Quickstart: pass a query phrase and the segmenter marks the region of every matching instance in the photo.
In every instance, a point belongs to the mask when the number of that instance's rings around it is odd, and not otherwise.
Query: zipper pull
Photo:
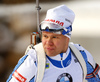
[[[62,61],[63,59],[63,53],[60,53],[61,59]]]
[[[61,57],[61,60],[63,60],[63,57]]]

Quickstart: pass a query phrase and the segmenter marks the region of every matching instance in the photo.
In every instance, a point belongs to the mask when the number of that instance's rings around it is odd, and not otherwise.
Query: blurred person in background
[[[41,51],[41,48],[39,45],[42,44],[45,54],[46,60],[45,65],[45,69],[43,75],[39,73],[40,77],[44,77],[39,81],[42,82],[85,82],[86,79],[89,82],[100,82],[100,69],[99,65],[95,62],[92,56],[88,51],[78,44],[71,43],[75,48],[76,49],[81,53],[80,58],[76,56],[78,54],[74,53],[74,49],[73,49],[69,46],[69,42],[71,38],[72,26],[75,16],[74,12],[66,6],[64,5],[60,5],[60,6],[50,9],[47,12],[45,20],[40,24],[40,28],[42,35],[42,42],[38,44],[37,44]],[[40,82],[38,81],[36,80],[41,78],[37,78],[38,76],[38,66],[39,62],[37,61],[44,62],[37,59],[38,53],[38,52],[35,47],[36,46],[32,46],[25,55],[21,58],[11,74],[8,79],[7,82]],[[86,70],[84,70],[83,63],[81,58],[83,58],[86,66]],[[41,69],[40,71],[44,71],[42,69],[42,65],[41,67],[40,65]],[[41,52],[40,55],[44,54]],[[86,76],[85,74],[86,71]]]

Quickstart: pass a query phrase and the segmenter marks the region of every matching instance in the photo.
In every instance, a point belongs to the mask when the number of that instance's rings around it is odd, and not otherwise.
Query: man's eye
[[[57,36],[53,36],[53,38],[59,38]]]
[[[43,37],[47,38],[49,36],[45,35]]]

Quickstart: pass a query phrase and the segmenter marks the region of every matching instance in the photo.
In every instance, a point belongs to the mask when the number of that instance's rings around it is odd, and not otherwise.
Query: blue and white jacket
[[[46,63],[45,70],[42,82],[82,82],[83,80],[83,71],[81,66],[78,60],[75,56],[75,55],[68,46],[67,52],[66,50],[66,53],[62,53],[55,56],[54,57],[50,57],[46,55]],[[12,73],[9,77],[7,81],[8,82],[36,82],[37,70],[37,57],[35,49],[30,49],[27,54],[22,57],[19,61],[17,65],[15,67]],[[100,82],[100,68],[98,64],[96,63],[95,62],[91,54],[85,49],[81,46],[77,44],[74,44],[76,47],[81,53],[86,63],[87,69],[87,74],[86,78],[87,82]]]

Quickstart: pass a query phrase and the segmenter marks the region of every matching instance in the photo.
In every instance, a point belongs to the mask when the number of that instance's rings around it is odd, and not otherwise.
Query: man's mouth
[[[49,51],[54,50],[54,48],[46,47],[46,51],[47,50]]]

